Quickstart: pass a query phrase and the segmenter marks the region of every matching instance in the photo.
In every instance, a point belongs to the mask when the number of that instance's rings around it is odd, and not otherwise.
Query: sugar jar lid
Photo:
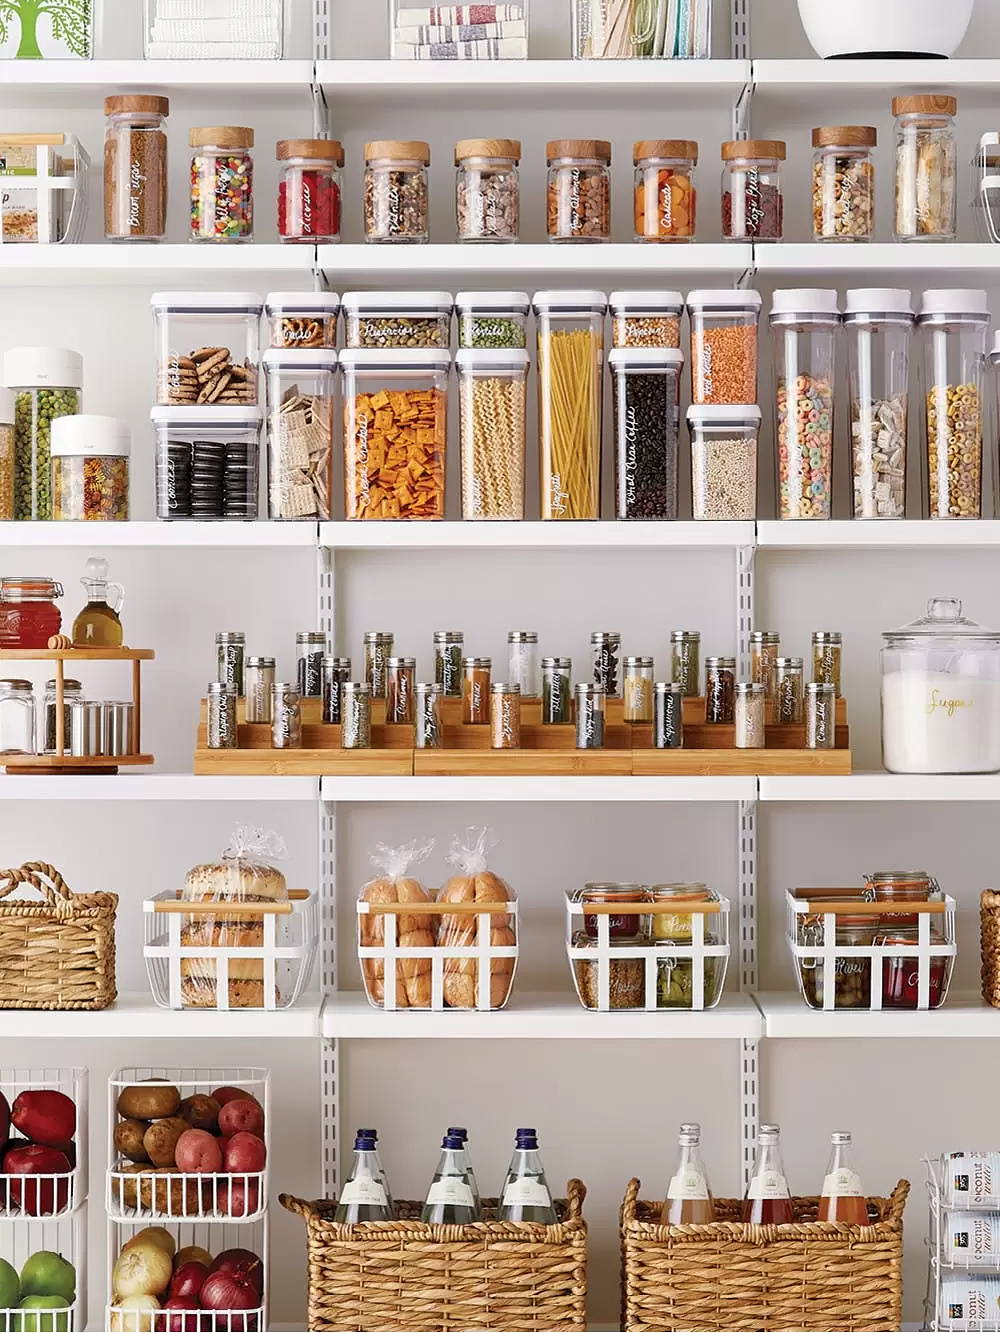
[[[894,630],[884,631],[882,637],[895,645],[910,643],[922,645],[934,640],[957,639],[968,645],[976,643],[1000,648],[1000,634],[962,615],[962,602],[956,598],[931,598],[927,605],[927,615]]]

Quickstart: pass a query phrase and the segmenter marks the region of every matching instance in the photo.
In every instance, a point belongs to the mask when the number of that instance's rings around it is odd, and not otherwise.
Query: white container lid
[[[880,312],[913,316],[910,290],[898,289],[866,288],[864,289],[848,289],[845,294],[844,315]]]
[[[682,311],[685,303],[683,295],[678,291],[643,291],[615,291],[610,294],[609,303],[613,313],[619,310],[667,310],[678,313]]]
[[[80,354],[70,349],[42,347],[22,347],[8,350],[4,356],[3,380],[7,387],[14,389],[40,387],[73,388],[79,389],[83,387],[83,360]]]
[[[14,395],[12,391],[0,385],[0,424],[13,424],[14,420]]]
[[[130,430],[126,423],[108,416],[88,414],[61,416],[51,422],[50,445],[51,456],[70,456],[97,457],[101,456],[128,457],[130,453]]]
[[[382,368],[415,371],[424,370],[428,371],[447,370],[451,363],[451,354],[446,351],[432,349],[396,348],[367,349],[345,349],[339,353],[340,366],[362,369]]]
[[[454,304],[452,294],[447,292],[419,291],[410,292],[392,291],[388,292],[348,292],[343,295],[342,306],[345,314],[351,315],[385,311],[431,313],[439,312],[450,313]]]
[[[530,363],[528,351],[515,349],[459,349],[455,355],[455,363],[458,368],[473,370],[502,369],[527,369]]]
[[[263,300],[259,294],[251,292],[154,292],[149,301],[154,311],[185,313],[198,313],[203,312],[240,314],[247,313],[261,314],[263,307]]]
[[[561,311],[586,310],[603,313],[607,310],[607,298],[604,293],[590,290],[570,290],[564,291],[545,290],[534,293],[533,304],[536,311],[540,309]]]
[[[687,305],[689,309],[752,310],[761,308],[762,300],[760,292],[749,289],[700,289],[688,292]]]
[[[335,313],[340,309],[340,297],[334,292],[270,292],[265,298],[265,306],[269,313],[273,310],[289,309],[309,311],[319,311]]]
[[[511,310],[526,314],[531,306],[531,300],[527,292],[503,291],[484,291],[480,292],[459,292],[455,298],[455,304],[458,309],[481,310]]]
[[[684,363],[683,353],[678,349],[664,348],[638,347],[636,348],[617,348],[610,351],[608,355],[609,366],[613,369],[635,367],[670,368],[680,369]]]
[[[992,364],[996,365],[1000,360],[1000,330],[994,336],[993,346],[989,355]],[[3,403],[2,396],[0,396],[0,421],[5,420],[2,414],[3,410]]]
[[[262,410],[258,407],[196,405],[192,406],[154,406],[150,412],[150,419],[154,425],[175,425],[190,428],[197,426],[211,427],[228,426],[258,427],[263,419]]]
[[[988,293],[982,289],[936,289],[924,291],[919,318],[932,315],[958,314],[989,319]]]
[[[771,311],[771,317],[786,315],[806,315],[813,314],[826,318],[833,318],[839,320],[840,315],[837,290],[833,289],[807,289],[780,289],[773,292]]]
[[[761,419],[761,410],[759,406],[738,404],[732,405],[709,404],[688,406],[686,418],[689,425],[738,424],[750,425],[759,423]]]
[[[309,371],[325,370],[336,370],[338,354],[335,349],[320,348],[316,349],[301,349],[297,348],[283,349],[272,348],[264,352],[260,360],[266,370],[283,369]]]

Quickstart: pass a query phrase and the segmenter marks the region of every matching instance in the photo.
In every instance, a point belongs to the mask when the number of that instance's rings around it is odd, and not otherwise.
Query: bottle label
[[[550,1207],[552,1203],[549,1191],[544,1183],[536,1177],[520,1177],[511,1181],[503,1191],[502,1206]]]
[[[861,1178],[859,1174],[847,1168],[841,1168],[825,1176],[821,1195],[825,1198],[848,1197],[864,1197]]]
[[[786,1179],[781,1173],[769,1170],[755,1175],[751,1181],[747,1197],[751,1199],[788,1199],[790,1195]]]
[[[676,1174],[670,1181],[667,1198],[672,1199],[684,1199],[705,1200],[709,1198],[708,1186],[705,1177],[696,1171],[688,1170]]]
[[[472,1190],[465,1180],[454,1176],[446,1176],[431,1183],[425,1202],[429,1205],[441,1204],[461,1206],[470,1208],[474,1207],[474,1200]]]
[[[381,1206],[386,1206],[387,1200],[384,1187],[379,1181],[369,1177],[361,1176],[346,1183],[342,1191],[339,1202],[343,1205],[354,1204]]]

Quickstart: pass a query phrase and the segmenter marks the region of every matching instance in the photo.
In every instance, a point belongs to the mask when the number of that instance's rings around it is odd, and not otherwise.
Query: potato
[[[124,1118],[144,1119],[150,1121],[175,1115],[180,1104],[180,1094],[176,1088],[161,1082],[147,1081],[146,1083],[127,1087],[119,1095],[117,1102],[118,1113]]]
[[[201,1182],[194,1180],[184,1181],[175,1167],[158,1169],[147,1167],[140,1171],[137,1182],[139,1207],[144,1211],[153,1211],[174,1217],[199,1216],[201,1203]]]
[[[218,1132],[218,1120],[221,1104],[213,1097],[202,1094],[196,1094],[183,1100],[178,1108],[177,1115],[191,1127],[214,1133]]]
[[[143,1143],[143,1137],[150,1126],[147,1121],[130,1118],[120,1121],[114,1128],[114,1144],[118,1153],[134,1163],[144,1163],[150,1161]]]
[[[149,1161],[156,1167],[171,1167],[175,1165],[175,1148],[178,1140],[190,1127],[186,1121],[177,1116],[172,1116],[154,1122],[144,1134],[143,1145]]]
[[[117,1167],[112,1182],[113,1201],[116,1208],[122,1208],[135,1211],[138,1207],[138,1193],[136,1177],[143,1168],[139,1163],[126,1163]]]

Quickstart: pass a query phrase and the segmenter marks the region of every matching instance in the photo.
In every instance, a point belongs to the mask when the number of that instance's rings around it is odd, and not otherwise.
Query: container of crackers
[[[331,488],[337,352],[331,349],[272,349],[265,352],[261,361],[266,383],[269,517],[276,520],[331,519]]]
[[[244,408],[258,405],[258,366],[262,297],[253,293],[194,292],[156,293],[150,298],[155,321],[157,374],[156,405],[167,407],[207,407]]]

